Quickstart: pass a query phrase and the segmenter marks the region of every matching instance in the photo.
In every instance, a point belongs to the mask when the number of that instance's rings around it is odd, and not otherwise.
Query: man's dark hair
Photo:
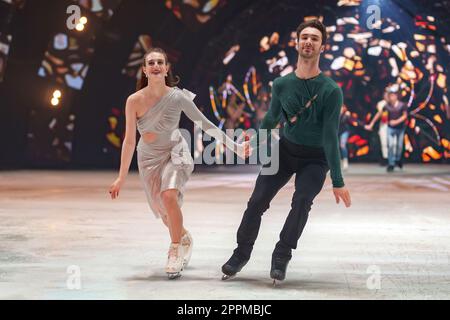
[[[322,44],[323,46],[326,42],[327,38],[327,34],[325,25],[319,20],[317,19],[313,19],[315,20],[311,20],[303,22],[299,25],[296,31],[297,33],[297,39],[301,38],[300,37],[300,33],[306,28],[310,27],[318,29],[321,32],[322,36]]]

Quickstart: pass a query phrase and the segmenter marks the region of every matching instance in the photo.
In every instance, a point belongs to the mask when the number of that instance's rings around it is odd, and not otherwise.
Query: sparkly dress
[[[182,206],[185,185],[194,169],[194,165],[189,146],[179,129],[179,124],[181,112],[185,113],[187,117],[209,134],[233,151],[237,150],[237,144],[205,117],[196,106],[193,101],[195,94],[185,89],[174,87],[153,106],[146,111],[144,115],[137,119],[137,128],[141,136],[137,146],[137,156],[139,173],[150,208],[156,217],[167,216],[161,197],[162,192],[169,189],[178,189],[178,205]],[[157,134],[156,140],[150,143],[144,142],[142,135],[149,132]]]

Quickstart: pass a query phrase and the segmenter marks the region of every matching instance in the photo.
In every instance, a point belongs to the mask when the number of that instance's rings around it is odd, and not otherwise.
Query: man
[[[387,104],[375,115],[370,124],[366,126],[366,129],[372,130],[375,122],[380,118],[384,110],[388,112],[388,124],[387,133],[388,137],[387,141],[388,147],[388,164],[387,171],[391,173],[396,165],[401,169],[403,166],[401,161],[403,150],[403,143],[407,117],[407,105],[399,100],[398,92],[391,89],[388,93],[387,100]]]
[[[339,116],[343,100],[342,91],[334,81],[322,74],[319,68],[319,58],[324,49],[327,35],[325,26],[318,20],[301,23],[297,30],[297,49],[299,53],[296,71],[275,80],[272,89],[272,98],[269,110],[263,120],[260,129],[274,129],[283,117],[285,121],[279,145],[279,170],[274,175],[264,175],[262,170],[256,181],[255,187],[237,233],[237,241],[238,245],[230,259],[222,266],[224,280],[237,274],[248,261],[260,228],[262,214],[269,208],[271,201],[277,193],[295,173],[295,189],[290,210],[280,235],[280,239],[273,250],[270,275],[273,280],[284,280],[287,266],[305,225],[313,200],[322,189],[328,169],[331,169],[334,196],[338,204],[341,198],[348,208],[351,204],[350,194],[346,188],[341,174],[338,135]],[[261,131],[251,139],[251,144],[257,146]]]

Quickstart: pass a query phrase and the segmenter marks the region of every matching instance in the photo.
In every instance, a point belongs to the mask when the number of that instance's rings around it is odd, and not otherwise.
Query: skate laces
[[[166,268],[166,272],[170,274],[175,273],[179,273],[183,268],[182,263],[183,259],[182,258],[183,252],[182,248],[184,248],[179,244],[174,244],[172,243],[169,248],[168,254],[168,258]]]
[[[190,234],[187,231],[183,237],[182,236],[181,244],[184,246],[190,246],[192,242]]]
[[[278,268],[279,267],[283,267],[289,263],[290,259],[285,257],[273,257],[273,262],[274,266]]]
[[[179,258],[178,256],[179,250],[179,245],[177,245],[171,244],[169,248],[168,255],[169,260],[175,261]]]

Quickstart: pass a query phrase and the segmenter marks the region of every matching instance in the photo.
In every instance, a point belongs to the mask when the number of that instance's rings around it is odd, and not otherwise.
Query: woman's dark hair
[[[166,65],[168,65],[169,64],[168,57],[166,53],[163,49],[156,47],[152,48],[151,48],[144,54],[142,67],[145,67],[146,63],[146,59],[149,54],[153,52],[155,52],[163,54],[165,59]],[[165,82],[167,86],[172,87],[176,86],[179,83],[180,79],[178,76],[174,76],[172,72],[171,68],[169,68],[168,74],[165,78]],[[147,86],[148,82],[148,80],[143,71],[141,67],[140,69],[140,78],[137,83],[136,89],[137,91]]]
[[[322,45],[325,45],[327,38],[327,33],[325,25],[319,20],[317,19],[313,19],[315,20],[311,20],[303,22],[299,25],[296,31],[297,33],[297,39],[301,38],[300,37],[300,33],[306,28],[310,27],[318,29],[321,32],[322,36]]]

